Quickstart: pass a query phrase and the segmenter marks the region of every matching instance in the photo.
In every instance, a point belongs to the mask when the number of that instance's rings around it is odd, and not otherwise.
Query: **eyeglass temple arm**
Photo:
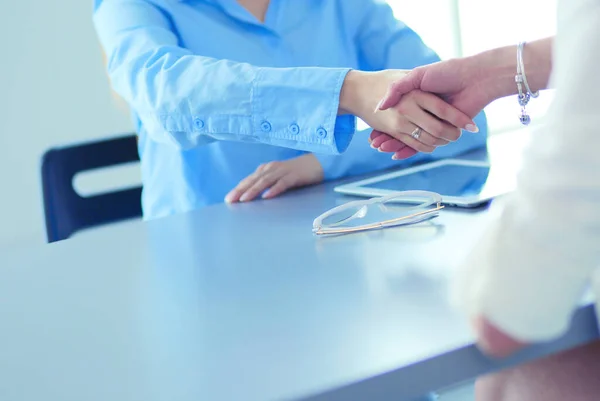
[[[426,217],[431,214],[435,214],[445,207],[439,203],[435,208],[405,216],[394,219],[384,221],[356,227],[343,228],[339,229],[328,229],[330,228],[323,229],[320,227],[313,229],[313,232],[318,235],[323,234],[339,234],[370,230],[384,227],[387,225],[411,218],[418,217]],[[417,223],[423,220],[419,220],[414,222]]]

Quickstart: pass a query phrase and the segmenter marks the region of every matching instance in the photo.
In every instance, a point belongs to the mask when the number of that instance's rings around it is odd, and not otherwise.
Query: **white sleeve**
[[[524,341],[542,341],[558,336],[567,329],[573,312],[600,261],[600,0],[561,0],[558,13],[558,32],[554,47],[553,79],[557,95],[544,127],[536,131],[530,146],[525,153],[517,191],[503,201],[494,205],[499,216],[475,248],[460,272],[454,290],[455,298],[470,315],[482,315],[508,334]]]

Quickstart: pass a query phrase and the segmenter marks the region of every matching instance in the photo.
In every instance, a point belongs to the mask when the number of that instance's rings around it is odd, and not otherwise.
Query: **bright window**
[[[523,40],[532,40],[554,35],[556,31],[556,0],[506,0],[499,2],[476,0],[388,0],[397,18],[403,21],[420,34],[424,41],[444,59],[473,54],[496,47],[518,43]],[[496,132],[519,127],[518,117],[520,109],[514,97],[498,100],[486,108],[491,131]],[[539,98],[532,101],[528,109],[535,121],[542,118],[553,97],[552,91],[546,91]]]
[[[453,0],[431,0],[427,1],[403,0],[388,0],[388,2],[393,9],[395,17],[404,22],[418,33],[426,43],[444,59],[454,57],[458,55],[459,51],[460,32],[457,25],[456,11],[453,7]]]

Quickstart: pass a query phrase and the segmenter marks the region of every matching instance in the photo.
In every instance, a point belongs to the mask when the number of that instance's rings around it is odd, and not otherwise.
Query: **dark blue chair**
[[[48,243],[66,239],[79,230],[142,216],[141,199],[142,186],[84,197],[79,195],[74,188],[73,181],[76,174],[85,171],[139,161],[136,135],[127,136],[51,149],[44,154],[42,164],[42,183],[46,228]]]

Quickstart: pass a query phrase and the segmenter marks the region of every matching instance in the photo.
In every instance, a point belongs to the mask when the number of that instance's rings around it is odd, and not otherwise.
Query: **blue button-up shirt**
[[[142,202],[146,218],[163,216],[222,201],[227,192],[262,163],[293,158],[307,152],[314,152],[324,168],[326,180],[401,165],[386,154],[380,154],[369,147],[366,133],[359,133],[353,142],[355,119],[351,116],[337,116],[340,88],[349,69],[376,70],[391,68],[407,69],[439,60],[437,55],[425,46],[417,34],[395,18],[386,2],[371,0],[271,0],[264,23],[260,22],[234,0],[95,0],[94,23],[108,59],[108,71],[113,87],[131,106],[137,126],[144,188]],[[434,152],[437,157],[449,156],[485,143],[485,116],[475,120],[484,132],[477,134],[465,133],[460,141]]]

